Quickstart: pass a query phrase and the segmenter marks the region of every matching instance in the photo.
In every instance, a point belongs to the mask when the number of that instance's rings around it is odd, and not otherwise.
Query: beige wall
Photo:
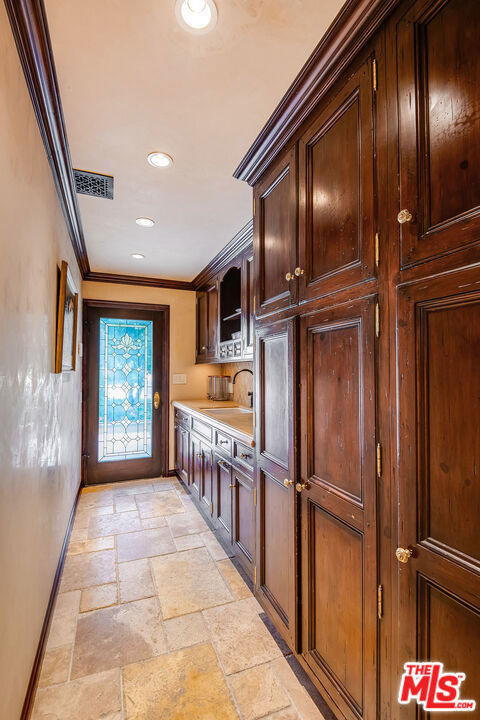
[[[170,401],[185,399],[201,399],[206,397],[207,389],[207,377],[211,374],[222,374],[214,365],[195,365],[195,327],[196,319],[195,292],[164,289],[107,283],[83,282],[83,298],[124,302],[138,302],[156,304],[165,304],[170,306]],[[171,409],[170,420],[170,470],[174,466],[173,443],[173,413]],[[171,377],[175,374],[187,374],[187,385],[173,385]]]
[[[81,372],[59,375],[53,373],[56,314],[57,269],[63,258],[68,262],[79,290],[80,279],[44,149],[6,14],[4,4],[0,2],[0,46],[3,52],[0,67],[0,142],[1,162],[0,185],[0,459],[0,674],[2,691],[0,695],[0,719],[11,720],[19,718],[68,521],[79,483],[81,430]]]

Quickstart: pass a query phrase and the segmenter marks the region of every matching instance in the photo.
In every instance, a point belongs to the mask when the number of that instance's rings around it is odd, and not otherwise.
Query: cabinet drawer
[[[213,441],[212,440],[212,430],[211,426],[192,416],[191,430],[209,442]]]
[[[174,417],[176,423],[185,426],[183,427],[188,427],[189,420],[189,416],[183,412],[183,411],[177,408],[175,408]]]
[[[229,456],[233,455],[232,454],[232,441],[230,437],[224,434],[218,430],[215,430],[215,444],[216,448],[220,450]]]
[[[254,460],[254,452],[253,448],[246,445],[238,441],[234,440],[233,443],[233,456],[237,464],[244,469],[251,472],[253,470]]]

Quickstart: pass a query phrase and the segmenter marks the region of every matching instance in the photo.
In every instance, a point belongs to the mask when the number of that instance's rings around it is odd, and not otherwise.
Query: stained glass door
[[[161,358],[166,354],[161,352],[163,317],[163,312],[133,309],[126,307],[107,307],[87,307],[87,396],[87,483],[94,483],[153,476],[160,474],[159,469],[161,418],[162,397],[160,392]]]

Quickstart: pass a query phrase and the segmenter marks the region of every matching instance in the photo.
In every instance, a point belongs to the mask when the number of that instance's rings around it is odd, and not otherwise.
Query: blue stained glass
[[[152,343],[153,321],[100,318],[99,347],[99,412],[98,457],[99,462],[145,458],[152,457]]]

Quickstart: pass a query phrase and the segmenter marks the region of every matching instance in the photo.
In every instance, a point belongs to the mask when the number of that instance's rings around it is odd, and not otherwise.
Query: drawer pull
[[[219,444],[228,444],[229,441],[227,440],[219,440]]]
[[[251,457],[251,455],[250,454],[242,453],[240,455],[241,460],[242,459],[246,459]]]

